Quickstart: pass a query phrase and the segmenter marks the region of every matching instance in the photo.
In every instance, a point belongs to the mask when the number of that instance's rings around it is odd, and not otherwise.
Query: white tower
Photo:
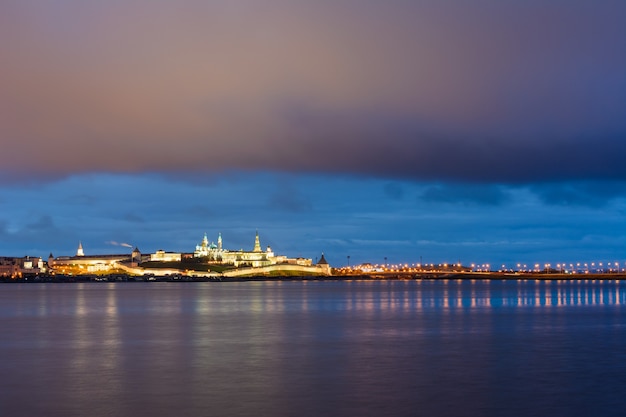
[[[82,242],[79,241],[79,244],[76,255],[78,257],[83,257],[84,255],[83,247],[82,246]]]

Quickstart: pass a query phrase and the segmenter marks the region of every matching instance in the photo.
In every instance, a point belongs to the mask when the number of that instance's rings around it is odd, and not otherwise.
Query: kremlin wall
[[[54,257],[51,253],[46,264],[39,258],[30,262],[30,272],[20,271],[21,265],[27,262],[19,260],[12,262],[6,261],[7,265],[4,270],[0,259],[0,275],[15,277],[22,276],[26,273],[45,273],[61,275],[81,275],[114,273],[134,275],[154,275],[158,276],[171,275],[181,275],[195,277],[234,277],[264,275],[331,275],[331,268],[322,254],[319,261],[315,264],[308,258],[290,258],[284,255],[278,255],[268,246],[264,251],[261,247],[258,231],[255,237],[252,251],[224,249],[221,233],[218,236],[217,243],[209,242],[206,233],[193,252],[183,253],[160,250],[150,254],[142,254],[137,247],[129,254],[86,255],[80,242],[75,256],[64,256]]]

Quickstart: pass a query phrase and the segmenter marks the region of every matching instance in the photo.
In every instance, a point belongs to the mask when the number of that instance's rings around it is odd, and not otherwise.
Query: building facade
[[[51,271],[61,274],[78,274],[102,272],[108,272],[114,270],[119,262],[129,261],[133,261],[137,255],[139,249],[136,249],[130,254],[90,255],[90,256],[85,255],[82,242],[80,242],[75,256],[63,256],[55,258],[51,253],[48,260],[48,265]]]
[[[154,254],[150,254],[150,261],[167,262],[180,262],[182,259],[182,254],[173,252],[167,252],[163,250],[157,250]]]
[[[7,278],[20,278],[29,275],[36,275],[47,272],[47,269],[42,258],[26,256],[27,257],[0,257],[0,277]]]

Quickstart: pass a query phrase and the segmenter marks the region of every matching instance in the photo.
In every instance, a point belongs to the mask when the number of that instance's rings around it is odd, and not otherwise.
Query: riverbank
[[[0,278],[0,283],[69,283],[92,282],[237,282],[260,281],[340,281],[363,280],[487,280],[544,280],[548,281],[569,280],[626,280],[626,273],[583,274],[533,273],[511,273],[489,272],[473,273],[469,272],[453,273],[430,272],[410,273],[394,273],[358,274],[349,274],[326,276],[268,276],[264,275],[239,277],[202,277],[179,275],[151,276],[135,276],[122,274],[102,275],[80,275],[76,276],[58,275],[50,275],[30,276],[18,278]]]

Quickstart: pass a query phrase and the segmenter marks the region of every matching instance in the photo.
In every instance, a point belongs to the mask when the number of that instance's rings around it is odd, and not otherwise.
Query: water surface
[[[0,415],[5,416],[393,416],[617,416],[626,414],[626,283],[615,281],[416,281],[161,283],[10,284],[0,286],[0,373],[3,383],[0,392]]]

